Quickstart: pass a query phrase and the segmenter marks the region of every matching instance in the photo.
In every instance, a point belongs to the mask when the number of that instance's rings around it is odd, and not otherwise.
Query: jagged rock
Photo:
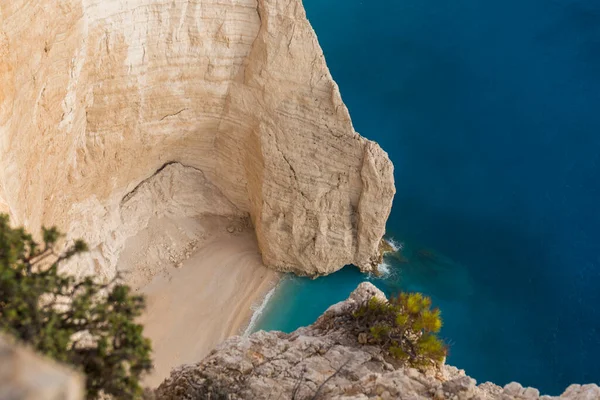
[[[472,400],[600,400],[600,389],[597,385],[570,386],[561,397],[540,397],[537,390],[512,383],[503,388],[490,383],[479,385],[463,371],[451,366],[444,366],[441,371],[424,373],[410,368],[398,368],[387,362],[381,348],[359,344],[357,338],[343,322],[355,305],[375,296],[384,299],[384,294],[370,283],[362,283],[351,295],[349,299],[331,307],[312,325],[288,334],[277,332],[258,332],[248,337],[233,337],[225,342],[198,364],[182,366],[172,371],[171,376],[160,385],[155,394],[158,399],[245,399],[349,399]]]
[[[82,235],[92,249],[87,272],[108,276],[113,272],[123,243],[132,233],[121,227],[128,222],[118,209],[135,187],[171,162],[196,170],[241,212],[251,216],[265,264],[274,268],[306,275],[328,274],[352,262],[367,271],[378,260],[378,249],[394,194],[393,169],[385,151],[356,133],[300,0],[184,0],[172,2],[153,0],[38,0],[0,0],[0,211],[10,211],[13,221],[36,233],[40,225],[56,225],[72,239]],[[78,266],[72,270],[81,273],[86,267]],[[202,209],[212,207],[209,203],[197,205]],[[220,215],[216,207],[209,212]]]
[[[84,381],[82,376],[74,371],[55,362],[45,358],[5,337],[0,334],[0,399],[5,400],[79,400],[84,398]]]

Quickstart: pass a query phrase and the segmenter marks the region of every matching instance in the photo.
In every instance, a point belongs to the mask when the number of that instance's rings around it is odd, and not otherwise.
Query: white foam
[[[371,273],[368,274],[368,279],[371,280],[387,279],[388,278],[392,275],[393,271],[392,265],[387,263],[388,262],[383,261],[382,263],[377,266],[377,274]]]
[[[260,317],[263,313],[268,303],[275,292],[279,284],[278,284],[270,290],[265,296],[260,304],[255,304],[252,308],[254,311],[252,315],[251,319],[243,334],[244,338],[245,337],[249,336],[253,331]]]
[[[379,264],[377,268],[380,275],[380,278],[388,278],[391,273],[391,265],[384,261],[380,264]]]
[[[404,247],[404,243],[402,242],[398,242],[393,239],[386,239],[394,251],[395,252],[401,251]]]

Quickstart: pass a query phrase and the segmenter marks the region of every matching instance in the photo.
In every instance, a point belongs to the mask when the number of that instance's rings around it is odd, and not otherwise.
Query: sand
[[[147,309],[141,320],[145,327],[145,334],[152,340],[155,371],[144,379],[144,385],[155,387],[168,376],[172,368],[182,364],[198,362],[217,345],[230,336],[242,333],[253,315],[253,309],[276,284],[279,278],[278,273],[263,266],[254,234],[247,220],[210,216],[201,217],[172,219],[167,218],[153,219],[145,230],[129,239],[119,262],[121,270],[127,270],[127,282],[147,297]]]

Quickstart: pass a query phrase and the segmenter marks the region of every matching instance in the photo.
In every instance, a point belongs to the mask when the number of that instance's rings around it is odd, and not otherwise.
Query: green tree
[[[402,293],[391,297],[387,302],[374,297],[364,304],[359,305],[353,314],[361,335],[367,339],[362,342],[380,345],[386,349],[392,357],[403,363],[416,367],[439,366],[444,360],[447,354],[447,346],[437,335],[443,325],[439,308],[431,309],[431,299],[419,293]]]
[[[97,398],[100,392],[121,399],[133,399],[141,396],[140,376],[152,369],[150,340],[143,336],[143,327],[134,321],[146,308],[143,296],[133,295],[129,287],[118,283],[118,278],[107,284],[100,284],[90,277],[79,279],[59,273],[59,266],[76,255],[88,250],[84,241],[77,241],[60,254],[55,251],[60,234],[56,228],[42,229],[42,244],[38,243],[22,228],[11,228],[7,215],[0,215],[0,330],[10,333],[44,354],[59,361],[71,364],[82,371],[86,377],[86,390],[88,399]]]

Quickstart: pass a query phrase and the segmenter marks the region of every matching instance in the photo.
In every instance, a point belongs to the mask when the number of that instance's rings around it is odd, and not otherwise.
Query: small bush
[[[387,302],[374,297],[354,311],[353,316],[364,336],[366,332],[368,343],[380,345],[386,349],[393,358],[412,367],[420,367],[437,366],[444,362],[447,352],[447,346],[437,335],[442,326],[442,321],[439,308],[431,309],[431,299],[419,293],[402,293],[395,297],[393,295]]]
[[[55,228],[43,229],[43,244],[38,244],[23,228],[11,229],[7,215],[0,215],[0,330],[10,333],[49,357],[73,365],[85,374],[87,397],[92,400],[102,393],[121,399],[140,398],[142,391],[139,382],[141,375],[153,368],[150,357],[151,347],[150,340],[143,336],[143,327],[134,322],[145,308],[144,298],[133,294],[128,286],[112,282],[103,286],[91,278],[78,279],[58,273],[59,265],[87,249],[85,242],[77,241],[61,254],[55,252],[56,244],[61,235]]]

